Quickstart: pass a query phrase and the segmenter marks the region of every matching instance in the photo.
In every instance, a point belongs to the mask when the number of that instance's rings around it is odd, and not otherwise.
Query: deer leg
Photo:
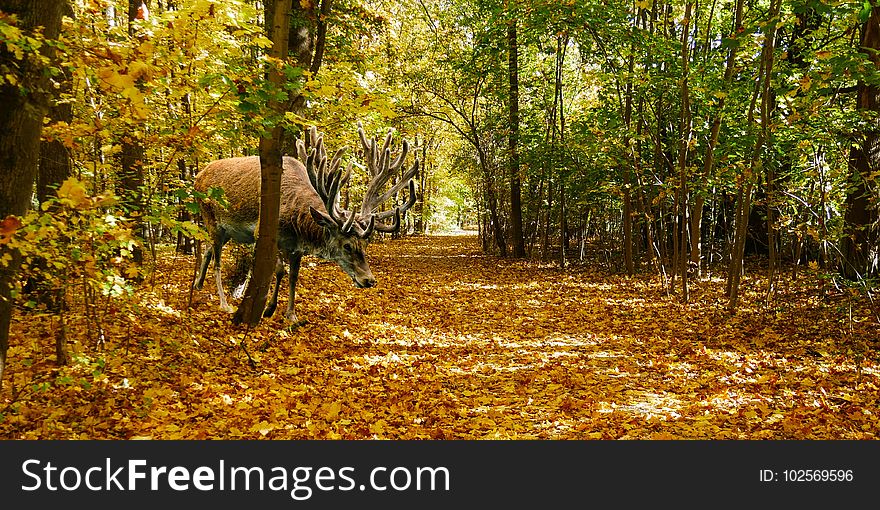
[[[201,260],[199,275],[193,285],[193,289],[201,289],[204,283],[206,276],[207,271],[213,255],[213,246],[208,246]]]
[[[218,228],[214,237],[213,254],[215,265],[214,270],[216,283],[221,310],[231,314],[235,311],[227,302],[222,284],[221,265],[221,253],[223,247],[229,238],[226,232],[222,228]]]
[[[275,275],[276,279],[272,296],[267,304],[263,314],[264,317],[271,317],[274,313],[276,309],[278,296],[281,282],[285,274],[285,270],[283,262],[280,256],[276,259]]]
[[[285,314],[286,320],[290,323],[296,323],[297,319],[294,308],[295,294],[295,290],[301,263],[302,253],[289,253],[288,258],[290,267],[289,272],[289,298],[287,310]]]

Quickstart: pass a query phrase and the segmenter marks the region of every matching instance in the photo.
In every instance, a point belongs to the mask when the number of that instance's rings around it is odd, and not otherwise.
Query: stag
[[[276,279],[273,293],[264,310],[264,316],[269,317],[275,312],[280,284],[285,274],[282,258],[286,258],[289,264],[289,299],[285,319],[292,323],[297,321],[294,309],[295,290],[302,257],[312,255],[337,263],[358,288],[368,288],[376,285],[365,254],[371,236],[375,231],[390,233],[400,231],[401,215],[415,203],[415,177],[418,171],[418,160],[407,170],[401,173],[409,147],[405,139],[397,157],[392,159],[391,149],[392,133],[390,129],[381,150],[375,138],[368,140],[359,122],[358,132],[370,178],[359,212],[344,210],[339,203],[339,194],[351,177],[352,163],[347,164],[344,173],[341,169],[341,161],[346,149],[339,149],[329,162],[322,138],[314,127],[309,130],[308,145],[302,140],[296,140],[297,158],[284,155],[281,189],[278,246],[281,257],[276,264]],[[206,166],[195,178],[195,189],[205,193],[212,187],[223,188],[226,208],[211,200],[202,200],[200,204],[202,217],[212,240],[204,255],[194,288],[201,289],[210,263],[214,259],[214,272],[221,309],[232,312],[222,287],[220,261],[222,248],[229,240],[250,245],[255,242],[259,211],[261,174],[259,156],[215,160]],[[380,212],[381,205],[399,193],[404,187],[408,187],[409,198],[402,204]],[[379,194],[387,183],[399,175],[386,192]]]

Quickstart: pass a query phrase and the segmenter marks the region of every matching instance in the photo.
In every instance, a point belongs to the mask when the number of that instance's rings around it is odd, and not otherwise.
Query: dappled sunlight
[[[291,330],[279,314],[253,329],[231,327],[228,315],[218,310],[213,287],[194,292],[192,310],[186,310],[193,261],[169,256],[162,274],[178,274],[177,286],[162,281],[137,291],[137,314],[128,309],[103,318],[107,349],[63,370],[70,382],[24,393],[0,425],[6,437],[271,438],[577,438],[581,439],[692,438],[875,438],[877,433],[878,367],[875,360],[861,359],[859,367],[841,351],[834,335],[813,327],[822,317],[804,320],[785,310],[771,315],[748,301],[738,315],[727,314],[714,297],[687,306],[665,295],[652,277],[622,277],[593,272],[566,272],[531,261],[508,261],[480,254],[474,238],[405,238],[371,246],[371,264],[380,286],[357,290],[338,266],[305,259],[298,284],[296,310],[303,323]],[[28,324],[31,343],[14,343],[12,373],[18,387],[40,384],[38,367],[52,347],[51,322]],[[708,295],[716,283],[706,280],[702,292]],[[286,290],[282,290],[279,309],[286,307]],[[52,428],[37,426],[52,415]],[[25,324],[13,325],[19,339]],[[113,402],[114,410],[99,408],[105,402]]]
[[[656,392],[635,390],[627,392],[627,397],[621,404],[611,403],[609,408],[643,415],[645,418],[674,419],[680,417],[678,410],[682,407],[682,402],[676,395],[665,393],[661,394]]]

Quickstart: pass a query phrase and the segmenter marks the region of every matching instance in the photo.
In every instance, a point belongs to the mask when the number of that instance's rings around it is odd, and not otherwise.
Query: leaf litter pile
[[[0,438],[155,438],[506,439],[875,439],[880,431],[880,367],[877,318],[844,292],[820,291],[815,276],[802,274],[797,281],[783,279],[775,306],[764,306],[765,285],[761,277],[746,277],[742,308],[734,315],[724,309],[723,281],[692,282],[691,305],[666,295],[656,275],[626,277],[586,268],[562,270],[538,261],[510,261],[481,254],[475,237],[420,237],[374,244],[370,249],[371,265],[380,285],[358,290],[335,264],[305,258],[297,290],[297,315],[308,323],[288,332],[280,312],[251,331],[230,324],[230,316],[220,311],[213,284],[195,292],[192,310],[187,311],[194,258],[163,254],[153,280],[142,283],[124,309],[108,308],[99,320],[70,317],[67,324],[73,362],[64,368],[53,365],[58,317],[15,313],[7,375],[0,401]]]

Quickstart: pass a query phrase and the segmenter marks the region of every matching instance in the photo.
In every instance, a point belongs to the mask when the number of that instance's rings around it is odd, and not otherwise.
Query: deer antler
[[[410,146],[404,139],[400,153],[392,163],[390,147],[393,133],[389,130],[381,153],[377,149],[377,140],[374,138],[368,142],[362,126],[358,122],[358,133],[363,147],[366,166],[371,176],[359,215],[339,207],[339,192],[348,183],[352,168],[352,162],[347,163],[344,173],[340,170],[341,160],[348,148],[343,148],[337,151],[329,163],[322,137],[314,126],[309,129],[308,142],[298,139],[296,143],[298,158],[305,166],[312,185],[324,203],[326,210],[325,219],[338,225],[344,233],[353,233],[362,238],[368,238],[374,230],[390,233],[398,231],[400,227],[401,214],[413,206],[416,200],[414,176],[418,173],[419,161],[415,161],[412,167],[401,175],[384,194],[379,195],[380,190],[395,176],[403,165]],[[380,206],[408,185],[409,195],[406,202],[387,211],[376,212]],[[383,221],[393,217],[393,222],[389,224]]]
[[[317,130],[314,126],[309,129],[309,143],[308,148],[303,140],[297,139],[296,146],[299,160],[304,164],[312,185],[324,203],[327,212],[326,217],[339,226],[344,233],[354,232],[358,237],[365,238],[369,237],[373,231],[375,219],[371,219],[365,228],[356,221],[354,214],[341,208],[339,204],[339,192],[348,182],[351,174],[352,164],[348,163],[344,173],[340,171],[342,157],[347,150],[345,146],[336,152],[329,164],[323,142],[323,136],[318,134]]]
[[[375,230],[383,232],[396,232],[400,227],[400,220],[401,214],[413,206],[416,200],[414,178],[418,171],[419,163],[417,159],[413,166],[396,180],[388,191],[381,195],[379,193],[386,183],[395,176],[403,165],[410,146],[405,139],[402,143],[402,150],[392,162],[390,147],[392,139],[393,131],[389,130],[380,153],[376,138],[368,141],[364,132],[362,124],[358,122],[358,132],[364,154],[364,159],[371,178],[366,191],[359,216],[360,221],[365,221],[369,218],[370,225],[374,225]],[[378,208],[385,202],[407,186],[409,187],[409,196],[406,202],[395,207],[391,210],[377,213]],[[382,221],[391,217],[395,218],[390,225]]]

